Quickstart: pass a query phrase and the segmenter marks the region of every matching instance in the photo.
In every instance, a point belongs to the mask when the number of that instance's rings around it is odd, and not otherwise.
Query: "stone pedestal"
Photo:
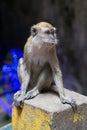
[[[67,90],[65,90],[66,95],[70,97],[71,97],[76,100],[77,104],[77,109],[78,109],[76,114],[75,115],[70,105],[61,103],[59,98],[56,93],[45,93],[41,94],[34,98],[29,100],[25,100],[24,104],[23,109],[20,109],[16,107],[13,105],[12,122],[12,130],[87,130],[87,97],[71,91]]]

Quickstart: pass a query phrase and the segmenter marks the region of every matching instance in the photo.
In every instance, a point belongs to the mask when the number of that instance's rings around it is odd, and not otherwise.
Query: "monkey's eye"
[[[55,31],[54,33],[54,30],[51,30],[51,34],[54,35]]]
[[[55,31],[54,33],[54,30],[49,30],[45,31],[46,34],[50,34],[54,35]]]
[[[47,34],[50,34],[50,31],[48,30],[44,32]]]

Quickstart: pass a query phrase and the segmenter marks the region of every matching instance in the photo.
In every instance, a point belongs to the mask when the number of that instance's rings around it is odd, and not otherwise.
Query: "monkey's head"
[[[54,27],[50,24],[46,22],[41,22],[31,27],[31,31],[32,39],[35,44],[48,45],[53,46],[57,44],[56,29],[55,27]]]

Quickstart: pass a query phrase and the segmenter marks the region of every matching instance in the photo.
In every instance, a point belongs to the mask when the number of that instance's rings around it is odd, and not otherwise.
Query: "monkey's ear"
[[[57,30],[54,26],[54,31],[56,34]]]
[[[36,36],[37,32],[37,30],[34,25],[33,27],[32,25],[31,30],[31,34],[33,37]]]

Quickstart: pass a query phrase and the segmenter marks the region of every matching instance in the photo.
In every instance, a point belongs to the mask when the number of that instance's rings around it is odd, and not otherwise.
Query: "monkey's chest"
[[[42,55],[35,55],[32,60],[33,65],[36,67],[38,66],[39,67],[43,67],[43,66],[47,61],[46,57]]]
[[[34,56],[34,57],[31,62],[31,73],[30,86],[33,88],[37,83],[39,76],[44,69],[45,66],[47,62],[48,61],[44,58],[46,57],[40,56],[36,56],[38,55]]]
[[[33,74],[36,75],[37,75],[41,72],[45,65],[47,61],[45,57],[41,55],[36,55],[32,58],[31,65],[31,69]]]

